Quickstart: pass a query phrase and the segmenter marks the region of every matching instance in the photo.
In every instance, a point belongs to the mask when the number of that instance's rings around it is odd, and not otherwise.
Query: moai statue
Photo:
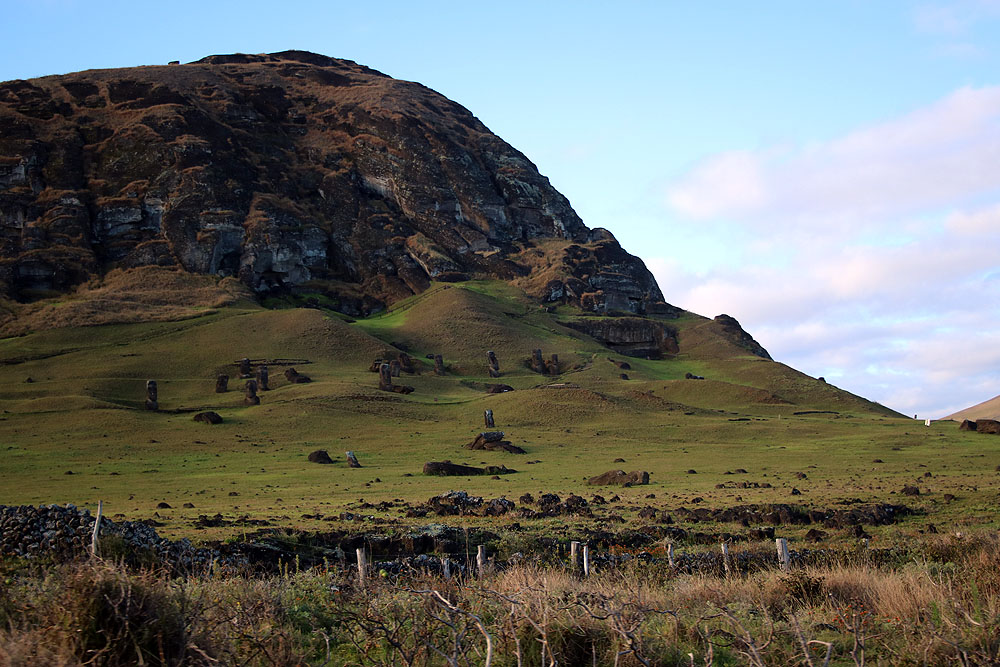
[[[400,377],[401,367],[399,360],[393,360],[389,363],[390,369],[390,373],[391,377]]]
[[[225,393],[228,391],[228,387],[229,375],[218,375],[215,389],[216,393]]]
[[[393,383],[389,364],[384,363],[380,366],[379,377],[379,389],[385,391],[393,391]]]
[[[540,349],[533,350],[530,364],[531,368],[534,372],[544,374],[546,371],[545,363],[542,357],[542,353]]]
[[[158,395],[157,382],[154,380],[148,380],[146,384],[146,396],[145,405],[146,409],[155,411],[158,410]]]
[[[552,354],[550,361],[546,363],[546,372],[550,375],[558,375],[560,371],[559,368],[559,360],[557,354]]]
[[[258,369],[257,375],[257,379],[260,390],[265,391],[269,391],[268,381],[269,379],[268,369],[266,364],[262,364]]]
[[[240,377],[244,379],[252,377],[252,369],[251,364],[249,358],[243,358],[239,363],[239,367]]]
[[[488,409],[484,411],[484,420],[486,428],[495,428],[494,417],[492,409]]]
[[[401,371],[412,375],[415,371],[412,360],[408,354],[404,352],[400,352],[398,356],[398,362],[399,362]]]
[[[244,401],[245,405],[260,405],[260,399],[257,395],[258,386],[257,381],[253,379],[249,379],[246,383],[245,388],[245,397]]]
[[[496,378],[500,377],[500,372],[498,359],[493,351],[488,351],[487,353],[489,374],[491,378]]]
[[[360,468],[362,467],[353,451],[347,451],[346,454],[348,465],[351,468]]]
[[[442,355],[436,354],[434,357],[434,371],[435,375],[445,375],[443,359]]]

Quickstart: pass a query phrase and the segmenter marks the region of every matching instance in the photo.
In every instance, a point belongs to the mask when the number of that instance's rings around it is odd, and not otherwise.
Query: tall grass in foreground
[[[597,573],[586,580],[556,567],[518,566],[473,581],[446,580],[417,572],[395,580],[376,576],[362,589],[350,571],[301,571],[262,577],[215,573],[177,578],[155,570],[130,571],[109,562],[77,562],[47,567],[13,562],[4,563],[0,591],[0,665],[497,665],[852,665],[997,664],[1000,657],[1000,543],[996,536],[930,538],[911,551],[911,559],[879,568],[854,557],[827,566],[735,576],[677,575],[654,565]]]

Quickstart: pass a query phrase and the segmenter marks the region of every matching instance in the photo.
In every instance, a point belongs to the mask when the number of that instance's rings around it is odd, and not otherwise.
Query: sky
[[[1000,393],[1000,0],[803,2],[559,1],[454,2],[220,1],[2,0],[0,81],[90,69],[193,61],[210,54],[301,49],[356,61],[397,78],[419,81],[467,107],[494,132],[527,155],[568,199],[589,227],[606,227],[653,271],[668,302],[707,316],[726,313],[736,318],[779,361],[906,414],[935,419]]]

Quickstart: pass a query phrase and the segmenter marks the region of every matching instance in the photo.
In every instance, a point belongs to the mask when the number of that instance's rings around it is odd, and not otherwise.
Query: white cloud
[[[686,259],[653,260],[648,263],[672,303],[709,316],[724,312],[734,315],[776,358],[812,375],[823,375],[844,388],[908,414],[938,417],[1000,394],[1000,266],[996,250],[1000,245],[1000,86],[960,89],[928,106],[826,142],[800,147],[777,146],[710,156],[667,188],[667,204],[674,216],[698,221],[684,226],[689,247],[714,248],[739,261],[707,262],[699,269]],[[733,244],[742,244],[744,252],[732,252]]]
[[[936,35],[956,36],[962,33],[970,26],[971,18],[966,12],[962,12],[959,7],[944,5],[925,5],[917,6],[913,13],[913,20],[914,26],[919,32]]]
[[[697,168],[690,176],[684,187],[673,189],[668,193],[669,203],[679,211],[693,218],[706,218],[726,213],[727,208],[740,208],[752,210],[763,206],[766,202],[763,164],[758,156],[748,152],[729,152],[715,157]]]
[[[1000,234],[1000,203],[998,205],[979,210],[969,212],[961,211],[953,213],[947,217],[945,223],[949,231],[960,234]]]
[[[709,158],[667,189],[667,205],[678,214],[693,219],[739,218],[767,230],[820,230],[832,224],[852,230],[869,223],[874,217],[885,218],[909,214],[930,207],[963,205],[982,195],[1000,191],[1000,86],[962,88],[934,104],[897,119],[860,130],[833,141],[791,150],[785,148],[723,153]]]

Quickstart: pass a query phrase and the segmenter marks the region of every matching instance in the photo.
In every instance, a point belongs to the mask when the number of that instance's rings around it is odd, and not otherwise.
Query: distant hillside
[[[983,419],[996,419],[1000,420],[1000,396],[995,397],[981,403],[952,414],[943,418],[957,421]]]

